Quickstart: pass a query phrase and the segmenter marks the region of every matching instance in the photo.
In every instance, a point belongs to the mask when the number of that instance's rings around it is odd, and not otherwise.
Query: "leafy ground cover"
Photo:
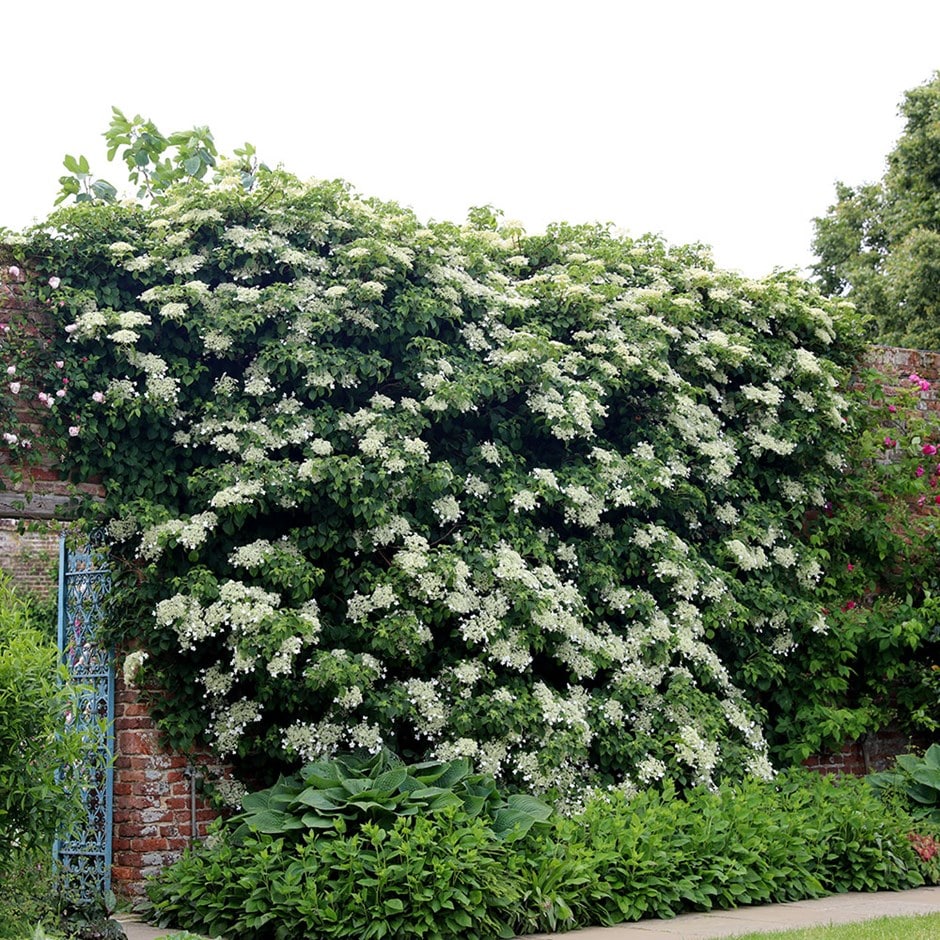
[[[152,915],[158,922],[199,932],[252,938],[323,937],[509,937],[523,933],[620,922],[771,901],[793,900],[848,890],[891,890],[921,885],[934,869],[923,865],[908,836],[912,821],[901,809],[884,806],[862,780],[833,780],[794,771],[771,783],[752,780],[711,790],[699,787],[680,795],[668,784],[661,792],[645,791],[629,798],[621,792],[600,793],[577,814],[567,817],[556,814],[508,837],[495,831],[491,817],[451,805],[437,813],[395,816],[351,826],[339,818],[331,829],[320,828],[320,819],[303,829],[280,825],[280,832],[245,831],[244,818],[224,827],[148,885]],[[303,807],[315,802],[309,793],[294,809],[294,818],[303,819]]]

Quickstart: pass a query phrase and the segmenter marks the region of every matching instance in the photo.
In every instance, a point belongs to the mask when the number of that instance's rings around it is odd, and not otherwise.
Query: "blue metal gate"
[[[87,900],[101,898],[110,886],[113,786],[114,720],[114,673],[112,652],[98,641],[105,597],[111,586],[103,533],[95,532],[88,540],[88,544],[79,550],[70,550],[63,535],[60,547],[58,639],[60,655],[68,671],[70,684],[78,689],[73,708],[66,716],[66,722],[81,734],[84,744],[82,762],[66,771],[71,786],[78,787],[84,812],[78,824],[55,844],[55,857],[61,886],[71,898]]]

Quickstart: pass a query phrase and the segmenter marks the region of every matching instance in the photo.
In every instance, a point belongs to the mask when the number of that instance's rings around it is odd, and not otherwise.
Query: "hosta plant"
[[[242,801],[243,812],[229,821],[235,828],[232,838],[237,842],[252,831],[299,840],[309,829],[352,834],[368,822],[388,828],[400,817],[432,814],[457,807],[467,818],[483,817],[498,838],[520,838],[534,825],[546,822],[553,812],[549,806],[528,794],[501,795],[492,777],[472,772],[469,759],[463,758],[447,762],[428,761],[406,766],[385,749],[370,757],[348,755],[305,765],[297,775],[279,779],[273,787],[246,795]]]

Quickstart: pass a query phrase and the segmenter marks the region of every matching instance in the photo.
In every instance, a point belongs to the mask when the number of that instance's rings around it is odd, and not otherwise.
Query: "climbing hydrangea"
[[[28,233],[21,251],[56,266],[71,389],[61,420],[82,429],[69,454],[77,475],[105,465],[113,533],[126,565],[127,627],[150,652],[147,672],[198,709],[189,724],[227,755],[295,763],[353,747],[472,759],[483,769],[539,790],[596,783],[713,782],[719,775],[770,772],[755,685],[821,622],[814,591],[821,564],[800,536],[803,516],[838,485],[845,408],[837,360],[855,347],[851,310],[785,273],[758,282],[716,270],[705,251],[622,237],[600,227],[557,226],[532,237],[478,209],[466,225],[421,224],[408,210],[356,196],[339,183],[302,183],[283,172],[262,173],[253,193],[187,183],[153,207],[74,207]],[[104,258],[113,274],[92,287],[84,272]]]

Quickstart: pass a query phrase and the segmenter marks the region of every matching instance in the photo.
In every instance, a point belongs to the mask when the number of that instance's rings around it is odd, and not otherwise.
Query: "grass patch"
[[[940,936],[940,913],[933,914],[890,917],[885,917],[861,922],[820,927],[810,927],[784,931],[764,932],[756,932],[736,936],[734,940],[765,940],[769,937],[785,940],[934,940]]]

